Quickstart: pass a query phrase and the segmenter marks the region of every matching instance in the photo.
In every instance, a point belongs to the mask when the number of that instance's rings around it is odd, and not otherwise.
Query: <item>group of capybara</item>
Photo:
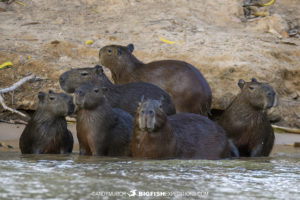
[[[253,78],[250,82],[239,80],[238,85],[241,91],[218,118],[213,118],[210,111],[212,99],[211,88],[202,74],[192,65],[182,61],[170,60],[155,61],[146,64],[136,58],[133,54],[134,46],[130,43],[128,46],[110,45],[101,48],[99,54],[100,64],[108,68],[112,73],[113,84],[104,73],[102,66],[97,65],[90,68],[78,68],[67,71],[60,76],[59,81],[61,88],[68,93],[73,93],[73,97],[63,93],[56,93],[51,90],[47,93],[38,92],[39,104],[37,109],[22,134],[20,140],[20,148],[22,153],[26,154],[61,153],[71,153],[73,146],[73,138],[71,133],[67,128],[66,116],[75,112],[77,121],[76,126],[78,140],[81,155],[108,156],[125,156],[137,158],[162,159],[176,158],[185,159],[218,159],[234,157],[244,157],[269,156],[274,143],[274,133],[265,111],[276,104],[276,94],[272,87]]]

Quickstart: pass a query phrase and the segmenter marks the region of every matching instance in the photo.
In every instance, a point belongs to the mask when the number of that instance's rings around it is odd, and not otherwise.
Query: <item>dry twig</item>
[[[37,75],[30,75],[28,76],[23,78],[17,82],[15,83],[11,86],[7,88],[1,89],[0,87],[0,103],[4,109],[20,115],[24,117],[26,117],[26,115],[21,112],[18,111],[9,107],[6,105],[2,95],[2,93],[4,93],[16,90],[18,88],[23,84],[31,80],[45,79],[46,78],[35,76]]]

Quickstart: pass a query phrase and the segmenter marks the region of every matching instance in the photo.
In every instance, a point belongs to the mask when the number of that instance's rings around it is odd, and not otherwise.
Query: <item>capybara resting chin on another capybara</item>
[[[78,110],[77,115],[77,123],[76,125],[78,141],[79,141],[80,154],[86,155],[109,156],[130,156],[130,144],[133,125],[133,117],[126,112],[120,109],[113,109],[104,95],[103,96],[102,88],[89,83],[87,83],[76,89],[74,99]]]
[[[238,84],[241,90],[240,92],[221,116],[218,122],[225,130],[229,139],[237,146],[240,156],[248,157],[263,156],[268,156],[272,149],[275,137],[273,130],[266,114],[266,110],[272,107],[276,104],[276,94],[272,87],[264,83],[258,82],[254,77],[251,82],[246,82],[243,80],[239,80]]]
[[[142,96],[145,96],[145,98],[155,98],[153,99],[163,98],[163,109],[167,115],[171,115],[176,113],[175,107],[169,95],[161,88],[150,83],[145,83],[141,82],[131,83],[120,85],[116,85],[111,82],[107,77],[103,71],[102,66],[97,65],[93,68],[79,68],[70,70],[66,72],[61,75],[59,80],[61,88],[66,92],[73,93],[76,88],[85,83],[92,81],[96,86],[102,87],[102,91],[113,108],[119,108],[129,113],[134,117],[137,109],[138,103]]]
[[[225,131],[218,125],[204,116],[191,113],[181,113],[170,116],[167,116],[163,111],[161,107],[161,102],[157,100],[142,100],[139,106],[136,114],[131,146],[132,156],[136,158],[163,159],[171,158],[192,159],[218,159],[228,157],[230,156],[229,147]]]
[[[127,46],[109,45],[101,48],[99,54],[100,63],[111,70],[112,74],[112,77],[116,84],[123,84],[133,82],[147,82],[152,83],[164,89],[171,96],[177,112],[184,112],[201,114],[207,116],[210,112],[212,97],[211,89],[203,75],[192,65],[182,61],[172,60],[164,60],[152,62],[145,64],[136,58],[132,53],[135,47],[131,44]]]
[[[58,154],[71,153],[73,148],[73,137],[71,133],[67,128],[67,123],[65,117],[66,116],[74,112],[74,106],[72,97],[62,93],[54,93],[51,89],[48,94],[40,91],[38,95],[39,101],[38,107],[28,124],[25,128],[20,138],[19,144],[22,154]]]

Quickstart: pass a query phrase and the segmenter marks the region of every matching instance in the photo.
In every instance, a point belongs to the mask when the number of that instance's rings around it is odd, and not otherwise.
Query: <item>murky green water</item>
[[[138,199],[197,199],[201,198],[210,199],[300,199],[300,154],[277,154],[269,158],[213,161],[197,160],[165,160],[161,161],[121,159],[116,158],[88,157],[75,155],[28,155],[24,156],[17,153],[0,153],[0,199],[43,199],[47,198],[54,199]],[[135,198],[129,198],[129,194],[136,194]]]

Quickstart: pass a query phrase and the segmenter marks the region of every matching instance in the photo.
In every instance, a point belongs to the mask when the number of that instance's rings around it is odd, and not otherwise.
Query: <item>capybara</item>
[[[100,63],[111,70],[112,74],[112,77],[116,84],[123,84],[133,82],[139,82],[139,81],[152,83],[164,89],[171,96],[177,112],[184,112],[201,114],[207,116],[210,112],[212,97],[211,89],[203,75],[195,67],[188,63],[176,60],[164,60],[152,62],[145,64],[136,58],[133,54],[134,46],[130,43],[128,46],[110,45],[101,48],[99,54]]]
[[[163,109],[167,115],[171,115],[176,113],[175,107],[169,95],[161,88],[150,83],[137,82],[120,85],[116,85],[111,82],[107,77],[104,72],[102,66],[97,65],[93,68],[79,68],[70,70],[62,74],[59,79],[61,88],[65,91],[71,93],[82,84],[92,81],[100,87],[102,87],[102,91],[113,108],[119,108],[129,113],[134,117],[137,109],[138,103],[142,96],[146,98],[163,98]]]
[[[276,94],[272,87],[264,83],[259,82],[253,77],[251,82],[246,82],[243,80],[239,80],[238,85],[242,91],[238,94],[221,116],[218,122],[225,130],[229,139],[231,139],[238,149],[240,156],[246,157],[267,156],[270,154],[274,143],[275,135],[266,114],[266,110],[276,105]]]
[[[139,105],[135,118],[134,131],[133,131],[131,147],[133,157],[138,158],[161,159],[173,158],[188,159],[218,159],[230,157],[229,147],[225,131],[218,125],[204,116],[192,113],[181,113],[169,116],[166,115],[162,109],[162,103],[158,100],[142,100]]]
[[[76,125],[78,141],[79,141],[80,154],[84,155],[111,156],[130,156],[130,144],[134,120],[132,116],[126,112],[120,109],[116,109],[112,108],[102,91],[102,88],[92,84],[93,83],[86,83],[75,90],[74,100],[77,108],[77,123]]]
[[[20,138],[19,143],[20,149],[23,154],[62,154],[71,153],[73,148],[73,137],[71,132],[67,128],[67,123],[65,117],[73,113],[75,108],[72,97],[68,95],[61,93],[56,93],[51,90],[47,93],[39,92],[38,96],[39,100],[38,108],[33,115],[28,124],[25,128]]]

